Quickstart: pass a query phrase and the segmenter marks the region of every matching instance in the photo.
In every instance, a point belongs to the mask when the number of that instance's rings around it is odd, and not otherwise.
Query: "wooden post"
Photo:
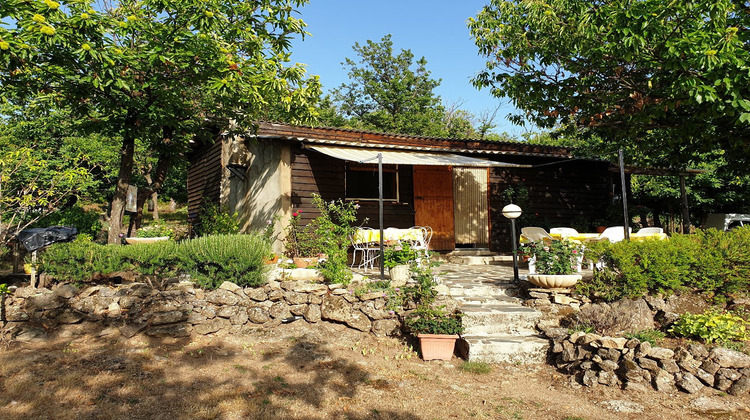
[[[686,192],[686,177],[683,173],[680,176],[680,190],[681,202],[682,224],[682,233],[685,234],[690,233],[690,220],[689,213],[688,200]]]

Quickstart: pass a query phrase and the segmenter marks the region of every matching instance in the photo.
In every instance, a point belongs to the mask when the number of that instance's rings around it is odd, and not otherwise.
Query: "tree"
[[[493,0],[477,16],[469,21],[469,27],[481,54],[487,57],[486,67],[472,81],[477,87],[490,89],[495,96],[509,98],[531,120],[545,128],[565,123],[569,129],[600,136],[610,148],[627,147],[637,150],[646,157],[658,155],[659,150],[673,151],[659,166],[683,167],[698,161],[702,153],[723,149],[729,168],[746,173],[750,148],[750,68],[748,61],[748,30],[750,10],[745,2],[725,0],[668,1],[664,0],[643,1],[533,0],[511,1]],[[517,122],[524,116],[514,116]]]
[[[379,43],[369,39],[365,45],[354,44],[353,49],[359,57],[358,63],[348,57],[343,64],[349,68],[348,76],[351,82],[334,89],[332,93],[334,103],[345,117],[350,118],[350,124],[360,128],[416,135],[441,135],[443,127],[443,111],[440,98],[433,93],[441,81],[432,79],[426,67],[427,62],[424,57],[414,61],[414,54],[409,50],[403,50],[395,57],[391,35],[385,35]]]
[[[106,2],[104,8],[94,8],[92,0],[31,2],[24,0],[9,0],[0,4],[0,19],[10,29],[0,28],[0,99],[27,107],[69,107],[77,121],[95,127],[99,133],[117,135],[121,140],[117,182],[110,209],[109,243],[118,243],[128,185],[132,182],[136,142],[141,141],[159,158],[152,179],[152,191],[160,190],[172,160],[181,158],[187,150],[189,141],[204,141],[230,129],[250,130],[253,120],[269,116],[295,122],[308,120],[314,111],[311,106],[319,95],[318,78],[307,78],[302,65],[285,66],[289,59],[290,34],[304,34],[304,22],[293,17],[294,8],[304,4],[306,0],[155,0]]]

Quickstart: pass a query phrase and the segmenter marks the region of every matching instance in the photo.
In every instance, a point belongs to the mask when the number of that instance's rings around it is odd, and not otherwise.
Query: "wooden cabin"
[[[261,122],[256,132],[242,136],[225,136],[193,153],[188,171],[189,217],[194,224],[202,199],[217,202],[240,217],[243,231],[263,230],[270,220],[281,220],[276,229],[280,234],[294,211],[301,209],[304,223],[317,215],[311,199],[316,192],[326,200],[341,199],[358,201],[359,217],[368,219],[367,226],[378,228],[378,153],[383,156],[384,227],[431,226],[434,232],[431,248],[437,251],[451,251],[458,248],[474,248],[502,252],[510,251],[510,223],[501,213],[509,189],[522,190],[525,202],[523,210],[531,218],[546,219],[559,226],[567,226],[576,218],[601,219],[615,192],[616,184],[606,162],[573,158],[568,148],[527,144],[523,142],[503,142],[425,137],[336,128],[320,128]]]

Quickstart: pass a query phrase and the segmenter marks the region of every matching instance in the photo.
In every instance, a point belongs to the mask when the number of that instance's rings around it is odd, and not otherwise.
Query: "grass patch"
[[[492,368],[488,363],[482,362],[476,362],[468,361],[463,363],[460,367],[461,370],[467,372],[477,374],[486,374],[491,372]]]
[[[649,342],[653,346],[657,344],[657,342],[665,338],[665,333],[661,331],[657,330],[650,329],[648,330],[644,330],[633,333],[626,333],[625,336],[626,338],[631,339],[635,338],[642,342]]]

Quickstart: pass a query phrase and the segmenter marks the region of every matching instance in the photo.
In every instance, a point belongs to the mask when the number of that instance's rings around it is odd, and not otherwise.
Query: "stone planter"
[[[395,287],[400,287],[405,285],[411,276],[410,265],[398,265],[393,267],[389,268],[389,272],[391,281],[391,285]]]
[[[581,274],[560,275],[534,274],[528,274],[528,280],[534,285],[545,288],[559,288],[570,287],[576,284],[576,283],[583,278]]]
[[[128,244],[139,244],[152,243],[156,242],[169,240],[169,236],[165,236],[161,237],[150,237],[146,238],[132,237],[128,237],[125,239]]]
[[[431,334],[418,334],[417,337],[419,338],[421,351],[423,360],[437,360],[450,361],[453,355],[456,340],[460,337],[457,335]]]
[[[317,264],[319,260],[319,257],[293,257],[293,262],[297,268],[306,268],[310,266],[313,266]]]

